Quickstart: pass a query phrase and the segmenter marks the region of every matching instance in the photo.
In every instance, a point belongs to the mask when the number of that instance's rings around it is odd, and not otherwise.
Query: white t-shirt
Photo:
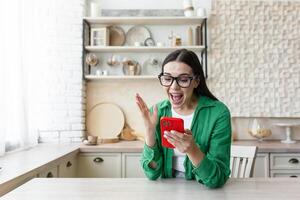
[[[183,165],[185,158],[186,154],[179,152],[175,147],[174,149],[173,163],[172,168],[174,169],[181,172],[185,172],[184,166]],[[175,112],[175,111],[172,107],[172,117],[174,117],[183,119],[184,123],[184,129],[191,129],[191,124],[193,119],[194,113],[194,111],[192,114],[188,115],[181,115]]]

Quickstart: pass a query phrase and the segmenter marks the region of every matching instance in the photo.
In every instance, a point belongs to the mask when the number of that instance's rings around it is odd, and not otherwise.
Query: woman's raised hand
[[[140,94],[136,94],[136,102],[142,115],[143,120],[146,128],[146,132],[145,139],[148,146],[154,146],[155,142],[155,128],[158,122],[158,118],[157,113],[158,113],[156,104],[153,107],[153,113],[150,113],[149,109],[145,102],[144,101],[139,95]]]

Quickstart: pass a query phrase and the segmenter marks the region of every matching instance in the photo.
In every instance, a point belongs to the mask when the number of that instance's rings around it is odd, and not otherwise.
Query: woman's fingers
[[[193,142],[192,135],[191,131],[186,131],[185,129],[185,133],[181,133],[173,130],[171,131],[165,131],[164,137],[181,152],[184,153],[185,153],[191,144],[192,140]]]
[[[136,97],[136,102],[138,105],[141,111],[146,114],[147,113],[149,112],[147,105],[143,102],[142,98],[137,94]]]
[[[147,105],[142,98],[143,97],[139,97],[141,96],[137,93],[136,97],[137,95],[137,98],[143,107],[148,109],[148,106]]]

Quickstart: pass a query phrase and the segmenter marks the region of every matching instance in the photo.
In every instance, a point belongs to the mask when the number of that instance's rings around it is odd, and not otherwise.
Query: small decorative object
[[[196,29],[195,33],[196,31],[195,35],[196,41],[196,45],[202,45],[202,27],[201,26],[197,26]]]
[[[83,141],[84,144],[89,145],[97,145],[98,137],[99,136],[95,136],[89,135],[86,140]]]
[[[272,134],[270,129],[265,128],[261,120],[254,118],[249,124],[248,131],[250,135],[258,139],[258,141],[263,141],[263,138],[270,136]]]
[[[296,143],[296,142],[294,139],[293,141],[291,137],[292,135],[292,127],[295,126],[300,126],[300,124],[286,123],[278,123],[274,125],[278,126],[286,128],[285,129],[286,138],[285,140],[281,140],[282,143],[288,143],[286,144]]]
[[[124,62],[123,63],[123,74],[126,75],[139,75],[141,70],[141,66],[140,65],[137,61],[133,60],[128,60]]]
[[[101,16],[101,11],[100,4],[96,2],[91,2],[90,5],[90,16],[93,17],[97,17]]]
[[[206,12],[205,8],[200,7],[196,9],[198,10],[196,12],[198,17],[205,17],[206,16]]]
[[[132,129],[126,122],[125,125],[122,131],[119,135],[119,138],[122,140],[128,141],[132,141],[137,139],[137,137],[138,136],[134,135],[134,129]]]
[[[110,26],[109,29],[109,45],[112,46],[123,46],[125,42],[126,36],[124,31],[122,27],[118,26]]]
[[[142,46],[141,43],[142,42],[134,42],[134,46],[138,47],[141,46]]]
[[[155,46],[155,40],[154,42],[153,38],[147,38],[144,43],[145,46]]]
[[[191,46],[192,44],[193,46],[193,32],[192,27],[189,27],[187,31],[187,39],[188,37],[187,41],[188,39],[187,44]]]
[[[86,55],[86,63],[91,66],[92,66],[92,67],[97,65],[99,63],[99,59],[97,57],[94,53],[90,53]]]
[[[109,29],[107,27],[104,27],[100,28],[92,28],[91,31],[91,46],[108,46],[109,44]]]
[[[173,31],[171,31],[170,35],[168,37],[168,45],[170,46],[174,46],[175,41],[174,43],[175,37]]]
[[[194,8],[192,2],[192,0],[183,0],[183,4],[184,14],[186,17],[190,17],[194,16]]]
[[[99,69],[96,70],[96,75],[99,76],[101,76],[102,75],[102,71]]]
[[[142,69],[143,70],[143,74],[148,75],[159,75],[157,74],[161,73],[161,62],[158,58],[152,57],[150,57],[144,61]]]
[[[102,75],[107,76],[108,75],[108,71],[107,70],[103,70],[102,73]]]
[[[137,42],[144,43],[147,38],[151,38],[151,33],[147,27],[139,25],[137,25],[132,27],[127,31],[126,36],[126,44],[129,46],[134,46],[135,42]]]
[[[120,56],[116,55],[112,55],[112,56],[108,58],[107,63],[109,66],[116,66],[120,64],[120,58],[121,60]]]
[[[182,44],[181,38],[178,36],[176,36],[175,42],[175,46],[181,46]]]
[[[161,47],[165,45],[161,42],[157,42],[156,45],[157,47]]]

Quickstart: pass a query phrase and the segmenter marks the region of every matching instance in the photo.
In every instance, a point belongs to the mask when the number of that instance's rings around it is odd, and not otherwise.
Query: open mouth
[[[183,94],[171,93],[170,94],[171,99],[174,105],[175,104],[181,104],[183,100]]]

